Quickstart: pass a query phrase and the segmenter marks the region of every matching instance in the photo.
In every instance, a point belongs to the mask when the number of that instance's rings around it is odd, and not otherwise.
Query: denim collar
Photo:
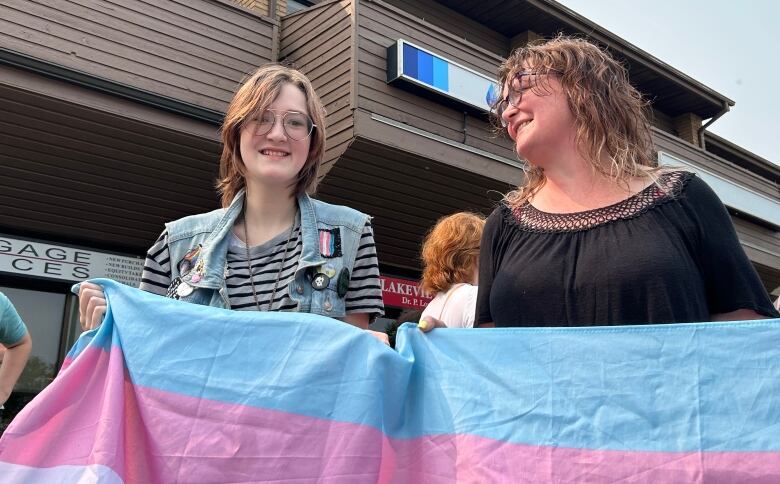
[[[242,188],[236,195],[229,206],[225,209],[224,213],[202,245],[200,258],[204,261],[204,273],[202,279],[197,283],[189,282],[193,286],[216,289],[223,285],[225,278],[227,251],[230,232],[236,221],[242,213],[246,191]],[[297,197],[297,201],[301,222],[301,234],[303,246],[298,265],[298,270],[309,267],[322,265],[326,262],[319,253],[319,234],[317,228],[317,219],[314,205],[310,197],[305,193]]]

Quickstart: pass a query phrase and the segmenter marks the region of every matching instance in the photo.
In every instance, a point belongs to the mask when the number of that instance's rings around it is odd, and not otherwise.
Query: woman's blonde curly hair
[[[649,177],[654,180],[659,169],[653,151],[650,127],[646,114],[647,105],[639,91],[630,84],[626,68],[603,49],[583,39],[561,35],[551,40],[535,42],[515,50],[499,68],[499,85],[503,87],[521,71],[530,69],[535,72],[554,73],[559,80],[575,119],[576,143],[582,156],[590,162],[594,171],[627,186],[633,177]],[[529,164],[526,168],[526,183],[505,195],[505,200],[510,207],[517,207],[527,202],[544,184],[546,180],[542,169]],[[537,95],[548,95],[550,91],[548,76],[535,76],[539,80],[531,89]]]
[[[421,253],[423,268],[421,287],[425,292],[434,293],[447,291],[453,284],[470,281],[478,262],[481,238],[485,223],[485,218],[480,215],[468,212],[460,212],[440,218],[427,235],[423,243]]]

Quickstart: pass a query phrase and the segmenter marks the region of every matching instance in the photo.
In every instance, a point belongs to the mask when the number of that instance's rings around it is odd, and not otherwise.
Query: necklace
[[[244,213],[243,217],[244,227],[246,258],[247,267],[249,274],[250,282],[253,294],[254,301],[258,311],[262,311],[257,294],[253,278],[253,271],[249,249],[250,244],[249,243],[247,226],[248,224]],[[266,308],[266,311],[270,311],[278,286],[291,239],[295,228],[295,217],[285,244],[285,249],[280,263],[280,267],[277,272],[270,299]]]

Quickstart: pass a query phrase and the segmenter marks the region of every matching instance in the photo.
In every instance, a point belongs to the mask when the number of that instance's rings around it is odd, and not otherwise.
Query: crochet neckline
[[[590,229],[622,220],[635,218],[658,206],[677,198],[694,175],[693,173],[682,171],[665,172],[657,178],[657,182],[653,183],[642,190],[626,199],[611,205],[586,211],[569,213],[552,213],[541,211],[529,203],[513,208],[502,202],[502,209],[507,221],[525,231],[545,233],[577,232]]]

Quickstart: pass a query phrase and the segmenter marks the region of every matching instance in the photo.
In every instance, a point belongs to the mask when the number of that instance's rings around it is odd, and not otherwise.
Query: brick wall
[[[697,146],[700,146],[698,135],[698,132],[702,125],[702,118],[692,113],[685,113],[674,118],[673,120],[677,136],[684,140]]]

